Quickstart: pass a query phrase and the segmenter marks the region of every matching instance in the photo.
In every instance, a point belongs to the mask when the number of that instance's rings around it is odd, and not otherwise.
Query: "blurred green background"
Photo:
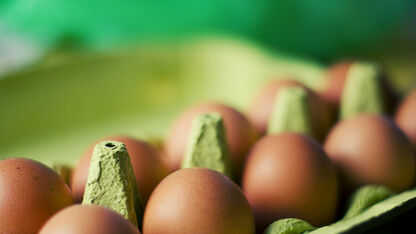
[[[329,1],[273,0],[263,1],[235,0],[193,1],[188,0],[116,1],[0,0],[0,75],[0,147],[0,157],[32,157],[47,163],[60,162],[74,163],[86,148],[96,140],[110,134],[126,134],[143,138],[158,138],[164,135],[175,115],[188,105],[205,100],[216,100],[228,103],[244,111],[257,88],[267,80],[290,75],[316,89],[321,89],[327,66],[341,59],[373,59],[381,63],[390,75],[395,87],[403,93],[416,85],[416,0],[381,0],[369,1],[347,0]]]
[[[48,0],[22,0],[18,1],[2,0],[0,4],[0,22],[46,46],[54,46],[64,43],[90,48],[100,48],[117,47],[158,40],[163,41],[184,39],[209,33],[236,36],[250,39],[273,48],[283,49],[292,53],[314,57],[315,59],[326,60],[348,56],[362,56],[380,50],[415,47],[414,43],[403,43],[414,41],[416,36],[415,26],[416,2],[412,0],[377,0],[371,1],[349,0],[322,0],[318,1],[296,0],[215,0],[211,1],[193,0],[146,0],[142,1],[128,0],[119,1],[75,0],[70,1]]]

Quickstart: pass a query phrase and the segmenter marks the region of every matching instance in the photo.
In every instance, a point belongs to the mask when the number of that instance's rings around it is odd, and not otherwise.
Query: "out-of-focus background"
[[[342,59],[368,59],[377,61],[384,67],[397,90],[403,93],[416,85],[416,0],[377,0],[373,1],[343,0],[334,1],[270,0],[263,1],[235,0],[192,1],[188,0],[114,1],[0,0],[0,158],[17,156],[37,158],[45,162],[75,162],[86,147],[103,136],[114,134],[126,134],[147,139],[162,137],[176,114],[191,103],[207,100],[219,100],[230,104],[244,111],[257,88],[267,80],[287,76],[301,80],[311,87],[319,89],[327,67]]]

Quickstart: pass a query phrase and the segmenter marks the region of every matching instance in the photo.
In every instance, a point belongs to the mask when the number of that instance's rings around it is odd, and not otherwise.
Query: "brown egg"
[[[358,187],[365,184],[376,184],[385,185],[395,190],[400,191],[410,188],[414,184],[416,162],[412,150],[411,144],[398,127],[390,120],[381,116],[366,114],[361,114],[339,122],[332,130],[327,137],[324,147],[329,157],[335,164],[340,173],[344,189],[347,194]]]
[[[204,103],[191,108],[182,113],[175,121],[172,126],[165,142],[165,148],[170,170],[173,171],[179,169],[186,149],[193,119],[198,115],[212,112],[216,112],[222,115],[225,127],[227,141],[229,145],[229,149],[231,154],[231,158],[234,171],[238,178],[241,173],[244,160],[250,147],[256,138],[256,132],[244,115],[232,108],[223,104],[213,103]]]
[[[335,168],[332,164],[320,145],[316,141],[309,137],[300,134],[292,133],[285,133],[276,135],[270,135],[262,138],[254,145],[249,155],[243,177],[243,190],[253,210],[256,220],[257,232],[262,233],[265,228],[273,222],[282,218],[297,218],[302,219],[315,226],[320,226],[328,224],[334,220],[337,211],[338,193],[338,182]]]
[[[330,114],[328,107],[314,92],[302,84],[298,82],[293,80],[288,79],[284,80],[273,81],[265,85],[260,91],[257,95],[249,109],[248,113],[248,117],[253,124],[256,128],[258,132],[262,134],[266,133],[269,120],[272,114],[276,95],[283,87],[298,86],[304,88],[308,93],[310,97],[311,117],[312,127],[314,135],[318,140],[323,140],[327,131],[330,127],[331,123]]]
[[[340,104],[341,97],[344,84],[347,73],[350,67],[353,62],[351,61],[344,61],[337,63],[328,69],[326,77],[326,86],[324,89],[321,94],[324,99],[326,100],[332,105],[338,108]]]
[[[37,233],[46,220],[60,209],[73,204],[73,201],[69,187],[65,183],[63,179],[54,171],[48,167],[38,162],[29,159],[17,158],[13,158],[0,161],[0,233],[17,234],[26,233],[24,234]]]
[[[137,184],[139,188],[141,197],[145,203],[146,202],[151,193],[156,186],[164,177],[168,175],[168,170],[166,165],[162,161],[156,149],[144,141],[137,140],[129,137],[119,136],[109,137],[102,140],[112,140],[121,142],[125,144],[129,153]],[[95,145],[90,147],[80,160],[72,174],[71,185],[74,197],[76,202],[81,202],[87,181],[90,162]]]
[[[401,103],[395,116],[395,121],[397,124],[412,142],[414,148],[416,149],[416,89],[415,89],[407,96],[405,100]]]
[[[326,102],[330,103],[335,110],[339,108],[343,89],[346,77],[350,68],[356,61],[343,61],[333,65],[328,70],[326,78],[326,86],[319,94]],[[398,100],[397,95],[388,81],[386,75],[383,70],[380,74],[381,78],[381,86],[384,95],[383,100],[386,106],[387,113],[393,113]]]
[[[107,208],[98,206],[77,205],[73,205],[62,210],[49,219],[39,232],[39,234],[67,234],[71,233],[82,234],[139,234],[139,230],[129,221],[119,214]]]
[[[242,192],[238,186],[226,176],[213,170],[202,168],[188,168],[179,170],[171,174],[162,181],[155,189],[150,198],[145,211],[143,225],[143,233],[150,234],[158,233],[169,234],[177,233],[220,234],[229,234],[234,233],[239,234],[254,233],[254,222],[252,212],[248,203]]]

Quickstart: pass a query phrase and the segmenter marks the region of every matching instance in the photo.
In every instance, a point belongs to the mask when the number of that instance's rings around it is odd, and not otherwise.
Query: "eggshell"
[[[129,221],[119,214],[107,208],[97,206],[77,205],[73,205],[62,210],[56,214],[50,219],[47,222],[40,231],[39,234],[67,234],[71,233],[82,234],[139,234],[139,230]]]
[[[337,211],[338,193],[338,182],[335,168],[332,164],[320,145],[316,141],[309,137],[300,134],[292,133],[285,133],[276,135],[270,135],[262,138],[254,145],[249,155],[243,177],[243,190],[253,210],[256,220],[257,232],[260,233],[269,225],[278,219],[287,218],[295,218],[302,219],[315,226],[320,226],[328,224],[334,220]]]
[[[345,192],[348,193],[362,185],[369,184],[376,184],[385,185],[397,191],[402,191],[409,188],[413,185],[415,177],[415,159],[410,142],[398,127],[390,120],[384,117],[370,114],[361,114],[339,122],[332,130],[327,137],[324,147],[331,160],[334,162],[340,173]]]
[[[195,117],[199,115],[214,112],[219,113],[223,118],[228,146],[230,153],[233,170],[237,178],[241,173],[244,160],[249,149],[256,139],[256,132],[245,116],[236,110],[228,106],[217,103],[203,103],[190,108],[181,114],[174,122],[165,141],[165,149],[170,169],[172,171],[179,169],[186,150],[190,134],[192,122]]]
[[[328,69],[326,77],[326,86],[322,92],[323,93],[321,93],[325,100],[326,100],[332,105],[336,107],[339,107],[340,102],[343,89],[346,76],[352,63],[352,61],[344,61],[337,63]]]
[[[416,149],[416,89],[415,89],[403,100],[398,109],[395,116],[395,121],[397,124],[411,141],[413,145],[414,149]]]
[[[168,234],[179,233],[218,234],[230,234],[234,233],[243,234],[254,233],[254,222],[252,212],[248,203],[241,190],[236,184],[223,174],[210,169],[200,168],[185,168],[177,171],[171,174],[162,181],[155,189],[150,198],[145,211],[143,225],[143,233],[149,234],[160,233]]]
[[[311,122],[314,135],[318,140],[323,140],[331,124],[331,120],[330,111],[326,103],[325,103],[311,90],[299,82],[289,79],[273,81],[265,85],[258,93],[252,103],[248,111],[248,117],[258,131],[262,134],[266,133],[270,118],[272,114],[276,96],[281,89],[285,87],[297,86],[303,88],[307,91],[309,98],[309,102],[311,117]]]
[[[149,144],[143,141],[134,139],[130,137],[118,136],[113,137],[108,137],[102,140],[112,140],[121,142],[125,144],[130,157],[136,180],[137,184],[139,188],[141,197],[144,202],[146,202],[152,191],[163,178],[168,175],[168,168],[162,161],[156,150]],[[94,146],[90,147],[80,160],[72,175],[71,182],[71,186],[73,193],[76,202],[81,202],[84,192],[88,176],[88,172],[91,158],[95,144]]]
[[[0,161],[0,233],[17,234],[24,234],[37,233],[46,220],[60,209],[73,204],[73,199],[69,188],[61,177],[54,171],[48,167],[38,162],[29,159],[19,158],[13,158]]]

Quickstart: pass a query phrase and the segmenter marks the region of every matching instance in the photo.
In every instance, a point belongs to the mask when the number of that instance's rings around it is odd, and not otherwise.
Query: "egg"
[[[61,177],[54,171],[50,168],[36,161],[22,158],[12,158],[0,161],[0,233],[17,234],[26,233],[24,234],[37,233],[46,220],[55,213],[66,206],[73,204],[73,199],[69,188]]]
[[[140,234],[139,230],[129,221],[119,214],[107,208],[99,206],[90,206],[77,204],[66,208],[60,211],[47,221],[38,234],[65,234],[69,233],[84,234],[117,234],[121,233],[126,234]]]
[[[236,110],[228,106],[217,103],[203,103],[190,108],[182,113],[174,122],[165,141],[165,149],[170,169],[172,171],[179,169],[182,161],[185,154],[187,145],[190,137],[192,122],[195,117],[201,114],[205,114],[215,112],[220,114],[223,118],[228,146],[230,152],[231,162],[232,166],[237,178],[238,178],[241,173],[244,161],[247,153],[250,147],[256,139],[256,132],[245,116]]]
[[[294,80],[287,79],[274,81],[267,84],[259,91],[248,110],[248,118],[262,135],[266,132],[270,117],[272,116],[275,100],[278,93],[282,88],[296,86],[304,88],[308,94],[311,117],[311,122],[314,136],[319,140],[323,140],[326,133],[330,127],[332,121],[330,111],[326,103],[325,103],[311,90],[302,84]]]
[[[347,74],[348,74],[349,70],[354,64],[360,61],[342,61],[335,64],[328,69],[327,74],[325,80],[325,85],[324,89],[319,92],[320,96],[326,101],[335,109],[339,109],[342,94]],[[398,100],[397,96],[393,88],[388,81],[387,76],[383,70],[378,74],[381,78],[380,81],[380,85],[383,91],[383,101],[385,105],[387,113],[393,113]]]
[[[324,144],[324,148],[331,159],[335,164],[340,173],[341,179],[345,193],[349,193],[360,186],[367,184],[377,184],[387,186],[397,191],[402,191],[409,188],[413,185],[415,177],[415,167],[416,163],[410,142],[398,127],[390,120],[382,116],[367,114],[360,114],[342,121],[337,124],[330,132]]]
[[[156,188],[152,194],[145,210],[143,225],[143,233],[150,234],[160,233],[167,234],[179,233],[218,234],[228,234],[232,233],[245,234],[250,234],[254,233],[254,221],[252,212],[248,203],[241,190],[236,184],[223,174],[210,169],[200,168],[187,168],[178,170],[165,178]]]
[[[300,134],[287,132],[282,134],[275,135],[271,135],[261,138],[253,147],[248,157],[246,166],[243,177],[243,190],[253,210],[256,220],[257,232],[262,233],[265,228],[276,220],[284,218],[296,218],[305,220],[314,226],[320,226],[328,224],[333,221],[336,215],[338,199],[338,181],[335,168],[319,144],[310,137]]]
[[[344,61],[337,63],[330,67],[327,72],[325,79],[325,86],[321,94],[324,98],[326,100],[332,105],[336,107],[339,107],[341,99],[344,84],[346,76],[352,63],[354,63],[351,61]]]
[[[146,142],[129,137],[121,136],[117,136],[113,137],[108,137],[104,140],[112,140],[121,142],[125,144],[130,157],[136,180],[142,200],[146,202],[152,191],[156,186],[168,173],[168,168],[163,162],[157,150],[147,143]],[[88,176],[88,172],[93,151],[95,145],[88,149],[86,153],[81,158],[72,174],[71,182],[71,186],[73,193],[76,202],[81,202],[82,200]]]
[[[397,124],[412,142],[414,148],[416,149],[416,89],[415,89],[404,99],[398,108],[398,109],[395,116],[395,121]]]

